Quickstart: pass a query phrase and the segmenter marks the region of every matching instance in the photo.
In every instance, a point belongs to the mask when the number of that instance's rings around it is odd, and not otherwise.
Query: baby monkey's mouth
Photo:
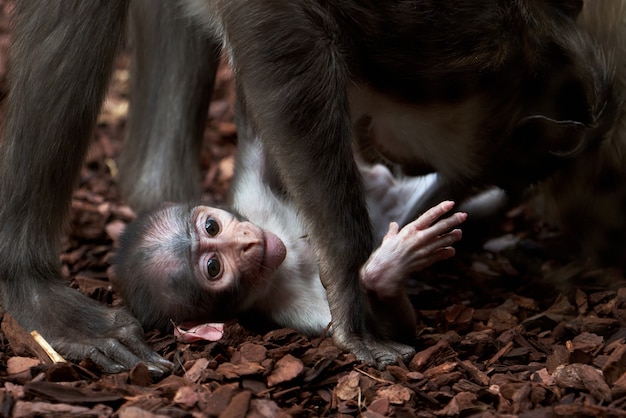
[[[284,260],[286,256],[286,248],[282,240],[272,232],[262,229],[264,245],[261,266],[261,270],[272,272],[276,270]]]

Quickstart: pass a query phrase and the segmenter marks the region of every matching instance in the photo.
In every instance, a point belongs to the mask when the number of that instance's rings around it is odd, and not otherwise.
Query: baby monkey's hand
[[[460,212],[443,219],[439,219],[453,208],[455,202],[445,201],[425,212],[416,220],[400,229],[398,223],[392,222],[379,248],[374,251],[361,270],[361,280],[366,290],[373,293],[381,300],[397,297],[404,293],[404,283],[409,274],[423,269],[438,261],[452,257],[455,253],[455,249],[451,245],[460,240],[462,236],[461,230],[455,228],[467,219],[467,213]]]

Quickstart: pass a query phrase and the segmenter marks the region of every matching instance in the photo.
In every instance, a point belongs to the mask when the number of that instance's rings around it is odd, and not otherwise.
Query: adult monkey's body
[[[200,16],[210,28],[204,32],[171,1],[132,1],[137,70],[158,69],[144,76],[134,75],[134,99],[157,91],[164,95],[132,109],[129,136],[132,161],[126,179],[135,208],[150,207],[163,200],[190,199],[194,191],[180,188],[192,184],[197,173],[187,159],[195,148],[178,144],[181,137],[199,138],[213,74],[206,65],[216,60],[215,38],[206,33],[224,34],[235,69],[240,109],[263,140],[269,163],[309,229],[333,316],[335,341],[365,361],[385,364],[413,350],[382,340],[375,313],[367,311],[358,278],[359,269],[374,247],[359,176],[351,154],[353,123],[368,115],[380,154],[412,171],[435,169],[440,175],[442,185],[413,213],[451,196],[459,197],[482,185],[494,183],[515,193],[558,168],[564,157],[576,157],[593,148],[614,120],[616,105],[611,89],[613,66],[574,21],[583,2],[544,0],[492,1],[374,0],[186,0],[186,11]],[[134,364],[140,358],[159,363],[141,342],[137,324],[121,311],[106,310],[63,286],[58,260],[58,244],[71,193],[103,95],[127,12],[127,1],[24,1],[17,2],[8,114],[0,166],[0,268],[3,307],[28,329],[38,329],[63,355],[75,360],[87,355],[110,371]]]
[[[318,257],[321,280],[326,289],[334,324],[334,340],[366,361],[383,364],[411,354],[412,349],[382,340],[375,313],[368,308],[360,290],[358,270],[374,249],[358,172],[351,155],[354,125],[364,117],[372,118],[371,131],[383,156],[410,171],[425,166],[438,172],[442,184],[403,223],[451,194],[458,197],[472,193],[473,187],[495,184],[516,193],[553,172],[562,163],[563,155],[570,157],[596,145],[615,112],[607,65],[602,55],[574,22],[583,2],[523,1],[516,2],[434,1],[316,1],[219,0],[197,3],[211,30],[223,38],[235,72],[240,111],[262,139],[269,161],[305,222]]]

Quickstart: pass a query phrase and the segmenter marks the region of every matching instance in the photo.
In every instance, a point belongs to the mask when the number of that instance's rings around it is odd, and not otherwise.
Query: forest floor
[[[51,363],[8,316],[4,315],[0,344],[0,416],[163,417],[286,417],[290,416],[437,417],[458,416],[591,417],[626,417],[626,288],[622,271],[588,269],[557,251],[558,231],[543,223],[534,205],[523,205],[494,221],[488,238],[480,245],[463,245],[454,259],[441,263],[411,280],[407,288],[419,319],[415,347],[418,353],[409,361],[379,370],[356,361],[354,356],[335,347],[329,337],[308,338],[286,328],[260,334],[235,323],[226,325],[223,339],[214,342],[180,343],[173,336],[147,330],[146,337],[151,346],[177,366],[172,373],[154,381],[143,365],[119,374],[103,374],[87,360],[79,364]],[[105,304],[120,304],[108,280],[109,263],[117,238],[125,225],[135,217],[124,201],[118,183],[116,160],[122,147],[128,103],[128,59],[121,57],[71,207],[71,226],[63,243],[62,264],[72,287]],[[219,73],[200,160],[204,169],[204,198],[212,204],[224,201],[233,171],[237,135],[233,121],[231,72],[225,66]],[[8,27],[5,1],[0,5],[0,74],[6,74]],[[0,83],[2,96],[6,96],[6,83]]]

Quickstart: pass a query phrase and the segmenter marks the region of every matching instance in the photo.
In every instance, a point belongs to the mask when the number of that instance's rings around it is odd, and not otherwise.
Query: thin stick
[[[380,383],[391,384],[395,383],[394,382],[379,378],[376,377],[371,374],[368,373],[361,369],[357,368],[354,369],[354,370],[376,381]]]
[[[50,344],[35,330],[30,333],[33,338],[40,346],[54,363],[63,362],[67,362],[64,358],[52,348]]]

